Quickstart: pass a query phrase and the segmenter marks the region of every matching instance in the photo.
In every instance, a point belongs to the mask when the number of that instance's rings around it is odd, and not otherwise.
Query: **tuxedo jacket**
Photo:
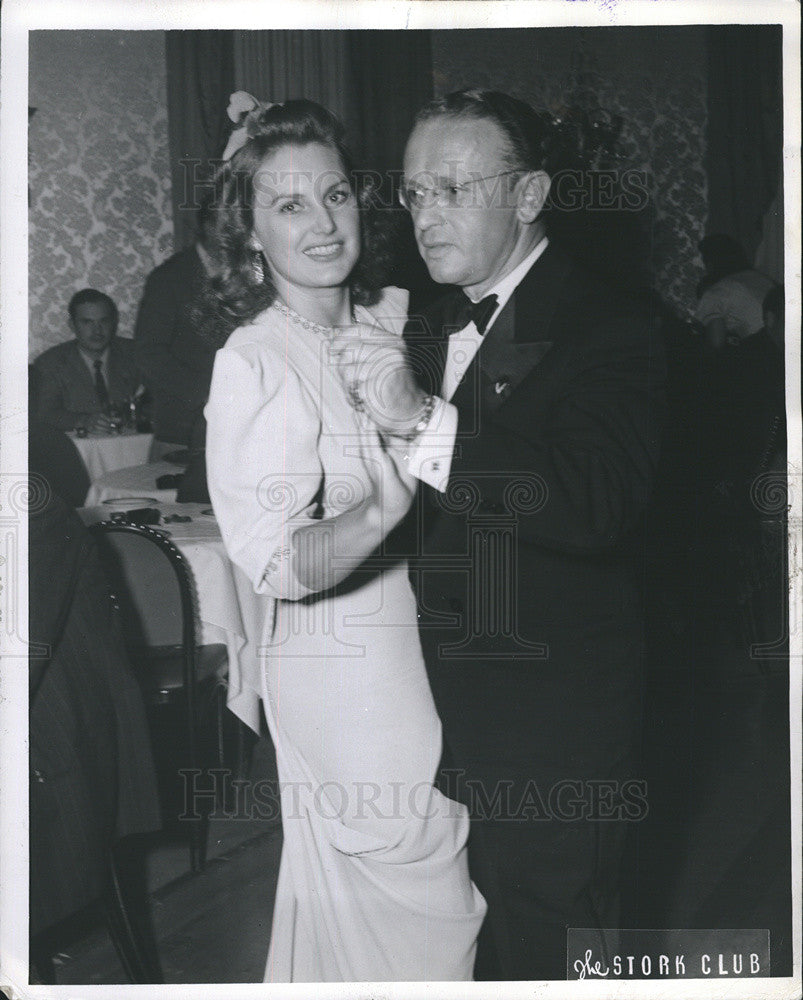
[[[73,430],[82,419],[99,412],[101,408],[95,389],[94,377],[81,354],[77,339],[51,347],[34,361],[36,383],[35,388],[36,412],[42,422],[63,430]],[[104,373],[110,400],[114,403],[124,404],[127,397],[136,391],[141,381],[135,364],[133,344],[130,340],[114,336],[110,342],[108,368]]]
[[[417,532],[411,576],[419,599],[420,634],[447,744],[470,756],[531,762],[534,749],[558,740],[566,748],[565,725],[583,734],[573,759],[598,760],[599,746],[624,714],[635,719],[634,685],[640,655],[643,551],[639,528],[653,486],[664,408],[665,360],[648,313],[575,266],[556,246],[550,245],[524,278],[486,336],[451,401],[458,409],[458,427],[446,493],[423,487],[413,516]],[[411,317],[405,335],[413,365],[429,390],[438,393],[449,331],[443,325],[445,298],[418,317]]]

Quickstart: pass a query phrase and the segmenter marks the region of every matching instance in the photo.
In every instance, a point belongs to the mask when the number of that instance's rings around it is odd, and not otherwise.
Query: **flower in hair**
[[[227,112],[228,116],[235,125],[222,156],[223,161],[228,160],[245,145],[248,140],[258,133],[257,119],[274,105],[268,102],[262,103],[245,91],[238,91],[231,95]]]
[[[239,124],[243,116],[257,107],[259,103],[253,96],[243,91],[239,91],[231,94],[227,112],[228,116],[233,123]]]

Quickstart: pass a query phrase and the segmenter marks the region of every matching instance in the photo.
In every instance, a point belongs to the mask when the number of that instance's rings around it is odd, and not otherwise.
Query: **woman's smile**
[[[337,241],[324,244],[319,244],[308,248],[303,251],[306,255],[314,259],[330,260],[340,255],[343,250],[343,241]]]

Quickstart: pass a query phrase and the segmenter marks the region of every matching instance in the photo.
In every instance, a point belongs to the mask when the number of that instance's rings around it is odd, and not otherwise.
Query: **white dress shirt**
[[[419,437],[407,460],[408,472],[442,492],[447,488],[456,436],[458,419],[456,407],[449,402],[460,384],[483,339],[472,320],[464,328],[450,335],[440,397],[437,398],[429,424]],[[485,336],[520,283],[548,246],[548,237],[543,237],[523,260],[485,294],[497,294],[497,306],[487,325]]]

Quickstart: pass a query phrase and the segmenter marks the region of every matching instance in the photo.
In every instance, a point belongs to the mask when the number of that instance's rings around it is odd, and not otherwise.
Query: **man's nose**
[[[442,223],[443,219],[443,215],[439,199],[433,198],[430,204],[420,208],[414,209],[412,213],[415,231],[419,233],[424,233],[431,228]]]

